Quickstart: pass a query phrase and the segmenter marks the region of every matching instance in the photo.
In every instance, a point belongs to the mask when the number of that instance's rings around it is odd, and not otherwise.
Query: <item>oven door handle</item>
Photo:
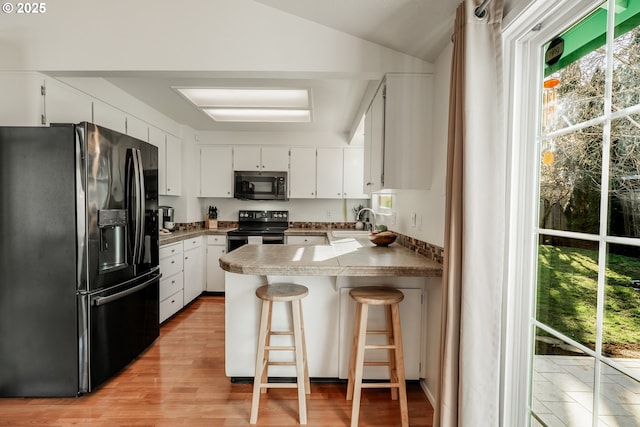
[[[283,241],[284,239],[284,237],[278,236],[262,236],[263,242],[267,242],[272,241],[270,242],[279,241]]]
[[[104,305],[116,300],[123,298],[147,287],[160,278],[163,274],[159,274],[141,284],[109,296],[105,297],[97,297],[92,301],[92,305],[97,306]]]

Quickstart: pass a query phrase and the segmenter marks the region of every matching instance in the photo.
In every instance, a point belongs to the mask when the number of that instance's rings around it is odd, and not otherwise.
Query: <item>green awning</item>
[[[558,61],[550,66],[545,66],[544,73],[546,77],[554,72],[559,70],[599,48],[605,44],[606,40],[607,18],[607,11],[605,3],[576,25],[559,35],[564,41],[564,52]],[[615,37],[625,33],[640,26],[640,0],[616,0]],[[545,53],[550,43],[545,45]]]

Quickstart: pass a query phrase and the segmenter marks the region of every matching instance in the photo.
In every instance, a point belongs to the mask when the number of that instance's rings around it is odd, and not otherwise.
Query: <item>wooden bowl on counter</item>
[[[370,241],[378,246],[387,246],[394,242],[397,238],[397,234],[389,231],[378,232],[380,233],[371,234],[369,237]]]

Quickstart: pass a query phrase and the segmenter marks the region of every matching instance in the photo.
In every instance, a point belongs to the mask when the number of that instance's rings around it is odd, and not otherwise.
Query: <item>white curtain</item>
[[[441,356],[440,360],[441,374],[434,426],[449,427],[457,426],[482,427],[498,426],[500,422],[501,324],[505,207],[506,147],[502,130],[501,22],[502,18],[502,0],[490,1],[483,19],[474,16],[480,0],[466,0],[458,6],[455,24],[450,93],[444,271]]]

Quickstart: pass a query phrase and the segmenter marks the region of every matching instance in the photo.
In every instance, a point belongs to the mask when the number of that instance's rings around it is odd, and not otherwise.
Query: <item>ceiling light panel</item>
[[[202,107],[257,108],[310,108],[309,91],[305,89],[229,88],[175,88],[182,94],[197,106]]]
[[[215,120],[221,122],[271,122],[276,123],[280,122],[307,123],[311,122],[311,114],[309,110],[293,109],[264,109],[242,108],[203,108],[203,111]]]

